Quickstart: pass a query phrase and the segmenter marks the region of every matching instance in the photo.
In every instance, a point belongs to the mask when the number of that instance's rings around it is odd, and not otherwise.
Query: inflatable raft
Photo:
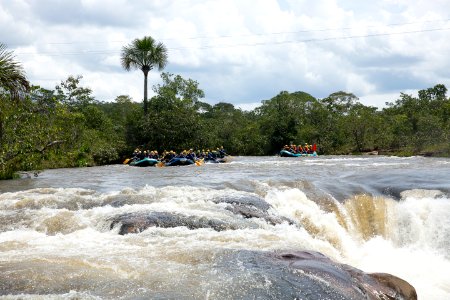
[[[180,166],[191,165],[195,163],[193,160],[185,158],[174,158],[169,161],[170,162],[165,163],[165,166]]]
[[[291,152],[286,150],[281,150],[280,152],[280,156],[283,157],[296,157],[307,156],[314,157],[318,156],[316,152],[310,153],[311,154],[294,153]]]
[[[158,160],[149,158],[143,158],[142,160],[132,161],[130,164],[130,166],[137,166],[142,167],[153,166],[157,164],[158,162]]]

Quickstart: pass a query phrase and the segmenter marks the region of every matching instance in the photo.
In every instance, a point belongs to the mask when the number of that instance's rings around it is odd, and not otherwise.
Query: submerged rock
[[[138,233],[143,231],[150,227],[155,227],[170,228],[183,226],[190,229],[211,228],[217,231],[230,230],[246,228],[258,228],[257,223],[251,222],[245,222],[241,219],[236,219],[234,222],[229,220],[227,222],[217,219],[195,216],[189,216],[181,214],[166,212],[136,212],[119,215],[108,219],[110,230],[120,225],[119,234]],[[259,197],[248,196],[250,197],[236,197],[238,198],[225,197],[213,199],[213,203],[227,203],[225,209],[242,216],[246,219],[257,218],[264,220],[271,225],[280,224],[287,221],[290,225],[295,223],[284,217],[274,215],[269,212],[271,205]],[[112,206],[116,202],[110,202]],[[123,202],[119,201],[118,206]]]
[[[417,294],[415,288],[410,284],[406,281],[390,274],[382,273],[372,273],[368,275],[377,280],[380,286],[385,290],[384,294],[391,293],[399,296],[403,296],[403,298],[399,297],[395,298],[395,296],[387,299],[406,299],[417,300]]]
[[[389,274],[369,274],[345,264],[336,263],[319,252],[309,251],[282,252],[274,253],[251,251],[236,251],[223,256],[221,264],[217,264],[217,268],[226,274],[221,275],[228,279],[227,285],[216,291],[213,298],[247,298],[250,294],[252,299],[294,299],[325,300],[339,299],[346,300],[367,299],[374,300],[403,299],[414,300],[418,298],[413,286],[401,279]]]
[[[150,227],[158,227],[167,228],[180,227],[184,226],[190,229],[209,228],[219,231],[230,229],[237,229],[238,227],[233,224],[229,224],[220,220],[214,219],[209,219],[204,217],[192,216],[188,216],[180,214],[164,212],[152,212],[148,213],[128,213],[111,218],[110,230],[120,225],[119,234],[124,235],[130,233],[138,233],[143,231]]]
[[[287,218],[273,215],[269,213],[269,210],[272,206],[263,199],[255,196],[249,196],[247,197],[224,197],[213,199],[213,203],[224,203],[228,204],[226,209],[245,218],[258,218],[263,219],[270,224],[274,225],[276,224],[280,224],[284,222],[291,224],[295,223]]]
[[[327,281],[337,293],[341,293],[352,299],[417,299],[417,295],[415,289],[407,282],[399,278],[389,274],[373,273],[375,274],[366,273],[349,265],[336,263],[319,252],[311,251],[303,251],[299,252],[288,252],[274,255],[275,260],[279,260],[283,264],[294,270],[302,270],[306,276],[310,275]]]

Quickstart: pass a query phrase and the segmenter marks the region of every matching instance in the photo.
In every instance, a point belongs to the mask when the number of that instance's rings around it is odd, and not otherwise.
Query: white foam
[[[336,214],[325,210],[298,188],[273,186],[268,183],[254,181],[255,189],[272,207],[269,212],[295,221],[301,225],[284,223],[273,226],[261,219],[244,219],[225,209],[228,204],[212,202],[219,197],[255,197],[256,194],[228,189],[215,189],[186,186],[157,188],[148,186],[138,190],[128,189],[119,192],[95,193],[89,190],[56,189],[34,190],[0,195],[0,204],[8,213],[27,212],[25,221],[18,223],[22,227],[0,233],[0,262],[12,263],[45,259],[57,261],[74,259],[94,269],[109,270],[121,278],[143,278],[151,268],[158,268],[156,261],[176,273],[181,264],[192,264],[191,269],[195,269],[195,264],[204,259],[212,261],[215,252],[225,249],[268,250],[316,250],[340,262],[347,263],[368,272],[382,272],[401,277],[415,286],[421,299],[450,299],[450,202],[441,191],[423,190],[404,191],[401,202],[391,201],[386,216],[386,226],[389,230],[385,238],[378,236],[365,240],[358,235],[356,228],[342,226]],[[109,231],[108,218],[125,213],[154,211],[169,212],[221,220],[227,222],[242,222],[255,225],[247,228],[217,232],[209,228],[190,230],[186,227],[166,228],[150,228],[138,234],[120,236],[117,231]],[[70,210],[54,204],[63,205],[68,201],[80,201],[85,204],[94,203],[98,205],[83,209]],[[105,204],[124,196],[136,202],[116,207]],[[49,227],[60,221],[68,223],[61,225],[61,231],[55,230],[49,235]],[[27,199],[34,204],[17,210],[17,203]],[[344,205],[335,202],[341,212],[347,210]],[[71,225],[72,230],[64,230]]]

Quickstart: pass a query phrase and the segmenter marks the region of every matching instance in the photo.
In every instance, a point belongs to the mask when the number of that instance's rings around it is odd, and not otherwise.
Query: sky
[[[120,61],[122,47],[131,43],[134,39],[150,36],[168,47],[168,63],[164,71],[197,81],[205,94],[203,101],[210,103],[227,102],[241,108],[250,110],[283,91],[304,91],[317,98],[324,98],[337,91],[353,92],[363,104],[380,107],[399,98],[400,93],[414,94],[419,90],[443,84],[450,88],[450,0],[389,0],[367,1],[343,0],[160,0],[145,1],[127,0],[0,0],[0,41],[13,51],[17,60],[21,63],[31,84],[51,89],[71,75],[83,75],[81,85],[90,88],[98,101],[113,101],[118,95],[130,95],[135,102],[143,99],[143,73],[139,70],[127,71],[122,68]],[[149,75],[149,87],[161,83],[160,73],[153,69]],[[154,94],[149,88],[149,97]]]

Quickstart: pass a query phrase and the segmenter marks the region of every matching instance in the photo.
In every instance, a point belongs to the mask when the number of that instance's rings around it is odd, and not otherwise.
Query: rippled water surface
[[[252,296],[278,299],[292,287],[276,281],[274,272],[248,263],[259,260],[259,253],[273,253],[286,250],[312,250],[321,252],[336,261],[348,264],[367,272],[391,273],[408,281],[417,289],[420,299],[450,299],[450,158],[421,158],[332,156],[314,158],[234,157],[229,163],[182,167],[144,168],[117,165],[89,168],[45,170],[36,177],[30,174],[19,180],[0,181],[0,296],[12,298],[130,298],[183,299],[227,299],[252,297],[248,286],[261,293]]]

